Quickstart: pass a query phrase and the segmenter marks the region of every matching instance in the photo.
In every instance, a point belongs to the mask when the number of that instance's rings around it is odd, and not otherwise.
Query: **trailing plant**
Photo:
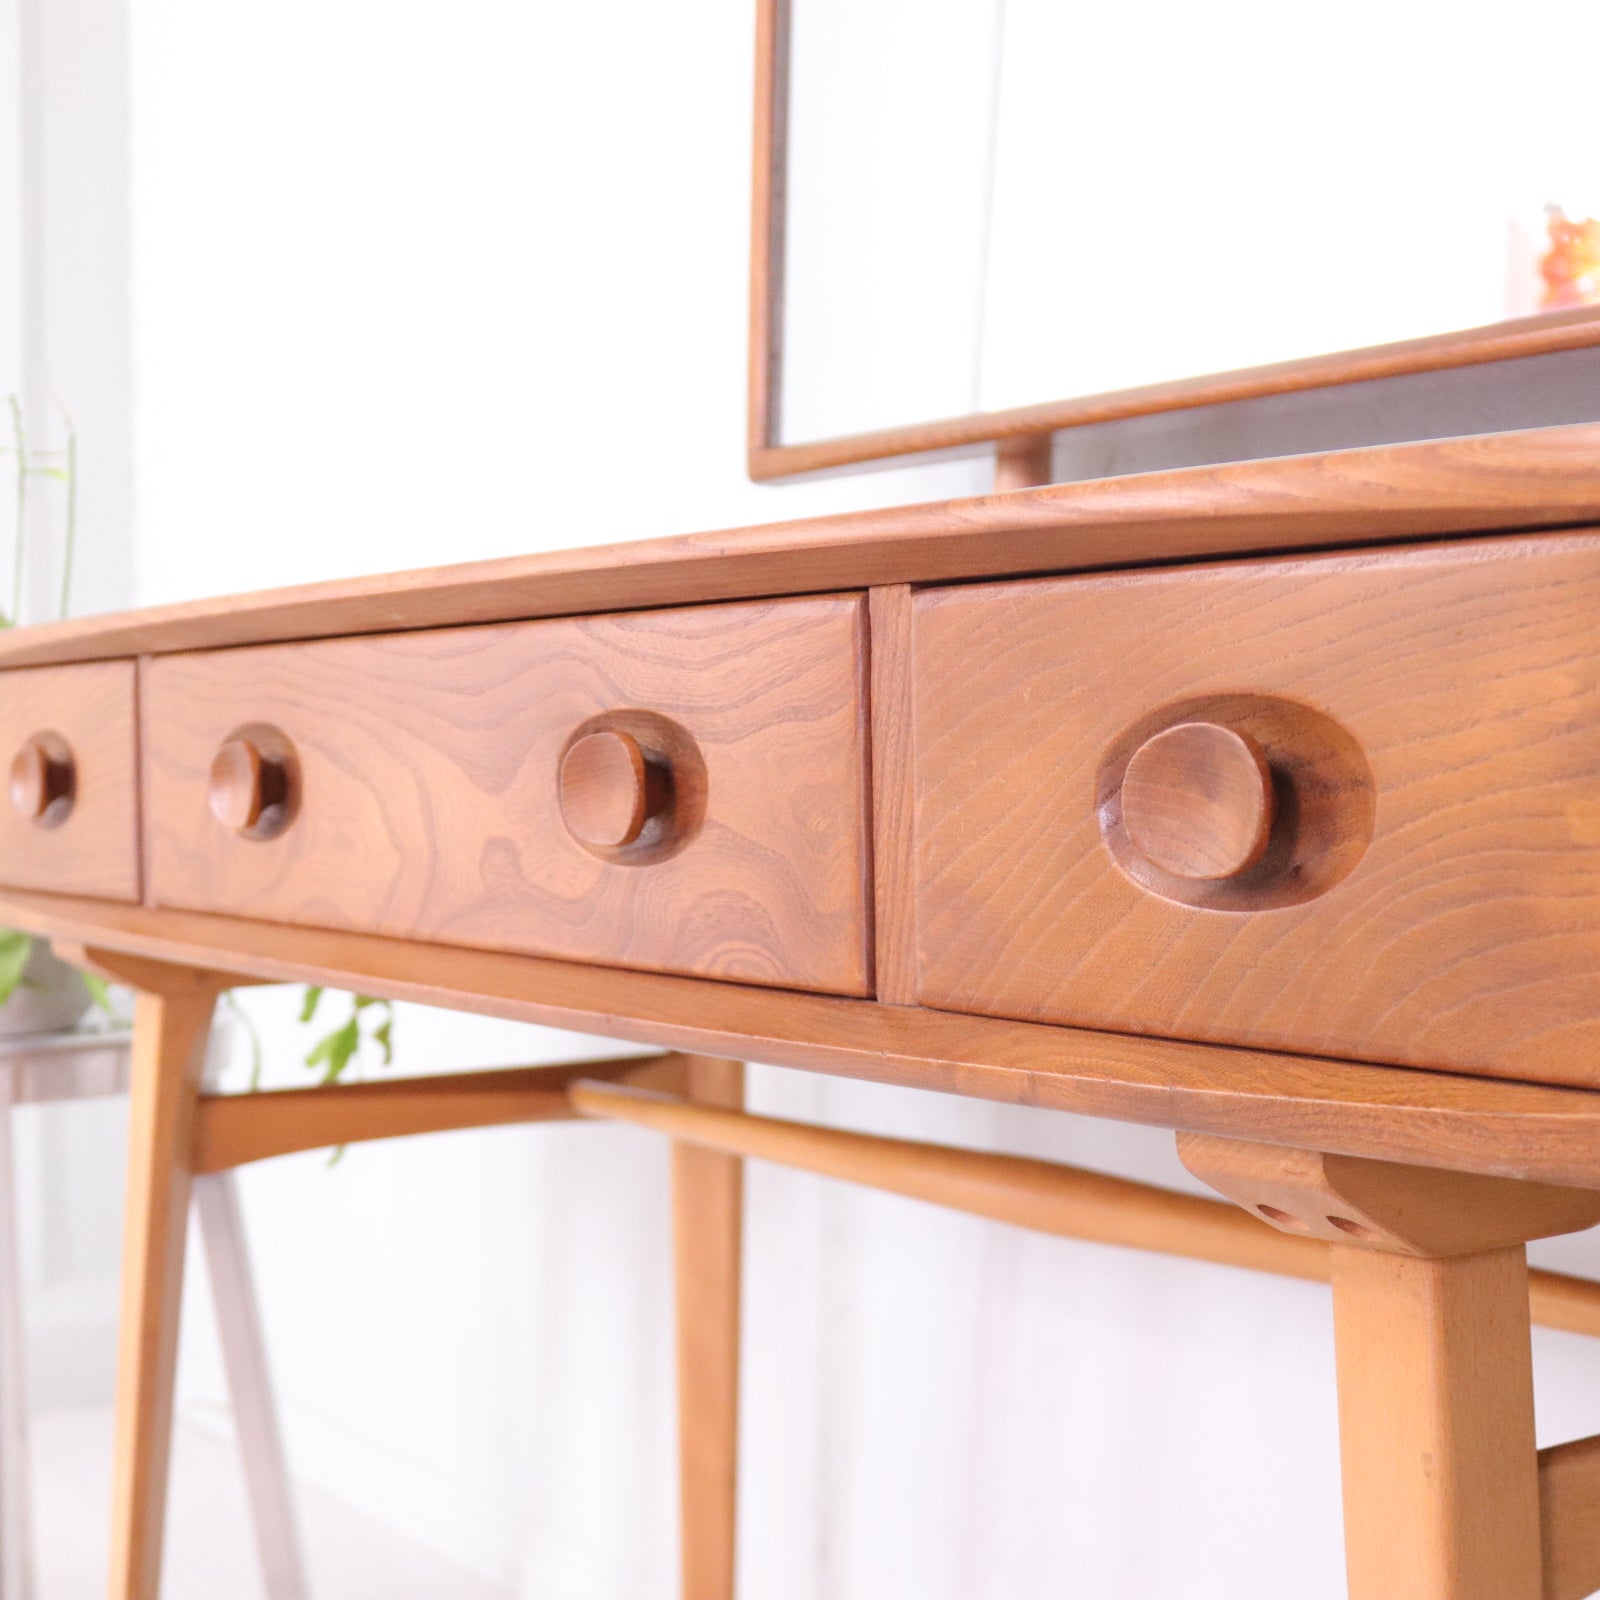
[[[352,1062],[359,1063],[368,1044],[377,1050],[382,1065],[388,1067],[393,1061],[393,1007],[391,1002],[358,995],[348,995],[351,1007],[346,1019],[318,1040],[304,1060],[306,1067],[321,1068],[321,1083],[333,1084],[343,1077]],[[321,986],[308,986],[305,991],[299,1019],[303,1025],[310,1023],[318,1013],[325,991]]]

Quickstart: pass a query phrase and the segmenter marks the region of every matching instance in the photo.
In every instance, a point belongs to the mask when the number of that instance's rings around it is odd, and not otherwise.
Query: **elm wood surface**
[[[867,587],[1069,571],[1600,522],[1600,425],[1590,424],[1150,474],[617,545],[338,581],[0,632],[0,668],[283,641]]]
[[[1025,451],[1059,429],[1120,418],[1525,356],[1600,343],[1600,314],[1593,308],[1549,312],[1422,338],[1106,393],[812,441],[784,443],[781,432],[790,0],[757,0],[751,228],[751,268],[748,358],[747,457],[749,476],[758,481],[831,471],[913,454],[972,450],[990,443]]]
[[[258,1329],[250,1321],[251,1288],[229,1173],[201,1171],[206,1151],[238,1161],[307,1146],[315,1134],[371,1138],[524,1119],[531,1110],[549,1110],[548,1089],[538,1105],[520,1073],[464,1075],[454,1093],[439,1080],[410,1080],[296,1094],[242,1096],[226,1114],[199,1094],[210,1020],[224,981],[215,972],[146,961],[121,951],[84,945],[73,951],[81,966],[136,989],[131,1094],[128,1189],[118,1372],[110,1593],[113,1600],[159,1600],[188,1199],[196,1192],[208,1241],[223,1244],[216,1258],[218,1285],[232,1288],[219,1310],[229,1376],[239,1376],[241,1447],[255,1454],[246,1471],[268,1587],[275,1600],[300,1600],[303,1586]],[[563,1084],[580,1069],[680,1091],[690,1087],[689,1064],[675,1058],[630,1059],[544,1070],[546,1084]]]
[[[1239,1205],[1284,1232],[1344,1247],[1353,1241],[1392,1253],[1439,1258],[1470,1254],[1591,1228],[1600,1222],[1600,1192],[1300,1150],[1180,1132],[1177,1143],[1180,1157],[1189,1171]]]
[[[648,760],[637,739],[627,733],[603,729],[582,737],[567,750],[560,767],[559,788],[561,815],[570,833],[587,847],[619,848],[636,842],[653,811],[661,808],[660,797],[652,808],[650,791],[665,788],[662,778],[652,779],[652,768],[659,772],[659,765]]]
[[[76,759],[69,744],[53,732],[42,732],[29,738],[13,758],[9,776],[9,796],[14,809],[28,822],[49,827],[65,822],[76,796]]]
[[[243,974],[255,981],[311,982],[633,1041],[1167,1127],[1221,1133],[1460,1170],[1600,1189],[1600,1093],[1348,1063],[1286,1054],[1051,1027],[557,961],[38,894],[0,893],[0,924],[21,927],[62,944],[106,946],[164,963]]]
[[[1522,1246],[1445,1259],[1407,1257],[1345,1245],[1333,1247],[1333,1281],[1348,1593],[1356,1600],[1541,1600],[1541,1530],[1525,1254]]]
[[[1002,492],[1045,485],[1052,481],[1053,463],[1053,437],[1047,433],[1003,440],[998,443],[995,454],[995,491]]]
[[[1272,775],[1258,742],[1247,733],[1210,723],[1186,721],[1155,734],[1136,749],[1121,780],[1122,819],[1133,844],[1155,864],[1176,875],[1203,880],[1232,877],[1255,865],[1266,852],[1275,812]]]
[[[216,820],[233,832],[245,834],[256,825],[266,804],[265,762],[257,745],[246,739],[237,738],[225,741],[212,761],[208,790],[208,806]]]
[[[447,1130],[571,1119],[565,1086],[581,1077],[653,1083],[671,1075],[677,1056],[617,1058],[568,1067],[542,1066],[240,1094],[202,1095],[197,1108],[192,1160],[194,1173],[209,1174],[298,1151]]]
[[[1600,1437],[1589,1437],[1539,1451],[1539,1479],[1541,1508],[1544,1600],[1583,1600],[1600,1589]]]
[[[782,225],[786,210],[787,155],[786,150],[789,25],[788,6],[779,0],[756,0],[755,109],[753,142],[747,382],[746,449],[752,477],[759,477],[754,464],[779,437],[782,384],[782,341],[785,250]]]
[[[919,592],[914,626],[920,999],[939,1008],[1553,1082],[1600,1084],[1600,650],[1600,537],[1578,533]],[[1119,834],[1115,753],[1167,725],[1199,717],[1251,731],[1273,765],[1284,823],[1258,868],[1206,887],[1146,872]]]
[[[268,841],[285,831],[297,814],[300,789],[299,760],[292,744],[280,731],[262,723],[243,728],[221,745],[212,760],[207,781],[207,806],[213,818],[227,830],[243,838]]]
[[[206,1043],[219,988],[211,975],[191,972],[144,973],[119,961],[108,972],[122,982],[133,977],[143,985],[136,999],[130,1102],[129,1157],[115,1414],[110,1593],[119,1600],[159,1600],[182,1281],[192,1177],[191,1145]]]
[[[0,801],[0,880],[11,885],[134,900],[140,895],[138,831],[135,670],[130,662],[104,662],[7,674],[0,682],[0,772],[12,779]],[[50,803],[61,782],[50,770],[65,759],[71,765],[70,806]]]
[[[31,1528],[27,1503],[30,1474],[25,1445],[26,1389],[22,1362],[21,1301],[15,1206],[7,1180],[11,1143],[10,1106],[25,1103],[62,1103],[129,1092],[129,1033],[108,1032],[14,1036],[0,1041],[0,1197],[0,1323],[0,1569],[0,1594],[7,1600],[34,1600],[34,1584],[28,1560]],[[287,1473],[279,1441],[242,1220],[229,1178],[197,1182],[195,1200],[207,1259],[240,1461],[246,1481],[265,1591],[270,1600],[305,1600],[306,1592]]]
[[[888,1138],[716,1108],[643,1086],[638,1080],[602,1082],[583,1077],[572,1082],[566,1097],[580,1115],[631,1123],[705,1149],[768,1161],[1044,1233],[1327,1283],[1332,1271],[1327,1241],[1295,1229],[1263,1227],[1239,1206],[1032,1158]],[[1538,1270],[1528,1275],[1532,1321],[1568,1331],[1600,1337],[1600,1283]],[[1600,1207],[1595,1195],[1578,1192],[1581,1203]],[[1413,1169],[1426,1177],[1461,1177]]]
[[[914,769],[912,749],[912,590],[904,584],[874,588],[869,595],[871,682],[872,790],[874,825],[874,917],[876,944],[875,978],[877,998],[891,1004],[914,1004],[916,990],[914,836]]]
[[[143,665],[148,899],[161,906],[227,911],[297,923],[857,994],[871,986],[863,599],[818,597],[162,657]],[[662,821],[605,855],[575,840],[562,813],[574,795],[559,782],[582,736],[609,730],[664,749],[672,762],[671,798]],[[296,817],[272,838],[239,838],[207,809],[212,761],[242,722],[275,728],[296,752],[299,800]]]
[[[1285,1206],[1283,1226],[1328,1212],[1362,1223],[1340,1230],[1331,1249],[1348,1581],[1350,1600],[1541,1600],[1540,1467],[1535,1446],[1528,1287],[1524,1240],[1572,1229],[1574,1195],[1539,1185],[1516,1186],[1446,1174],[1423,1174],[1387,1163],[1327,1160],[1315,1152],[1228,1140],[1179,1138],[1179,1152],[1189,1169],[1258,1215]]]

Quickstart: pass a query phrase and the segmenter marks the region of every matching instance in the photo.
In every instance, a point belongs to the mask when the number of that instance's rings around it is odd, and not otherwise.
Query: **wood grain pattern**
[[[9,776],[9,796],[13,809],[27,822],[49,827],[69,814],[76,797],[76,757],[64,740],[52,732],[43,732],[28,738],[12,759]]]
[[[1591,1437],[1540,1450],[1538,1459],[1543,1553],[1543,1600],[1584,1600],[1600,1589],[1600,1437]]]
[[[652,787],[659,791],[667,786],[662,778],[652,785],[651,772],[665,770],[647,759],[637,739],[624,732],[603,729],[582,737],[568,749],[560,765],[559,794],[561,815],[570,832],[584,846],[615,850],[637,841],[653,809],[660,809],[662,799],[652,808]]]
[[[1267,850],[1274,813],[1273,778],[1259,744],[1245,732],[1204,722],[1185,722],[1163,730],[1140,745],[1129,762],[1121,784],[1122,817],[1131,842],[1155,864],[1172,873],[1193,879],[1210,880],[1234,876],[1257,864]]]
[[[254,917],[848,993],[865,993],[870,983],[870,922],[866,856],[863,601],[834,597],[428,633],[158,659],[144,666],[149,897],[158,905],[245,912]],[[558,774],[570,739],[613,713],[638,732],[661,723],[705,765],[694,794],[705,816],[680,838],[641,840],[605,860],[574,840],[561,816]],[[298,754],[300,814],[276,839],[240,839],[216,824],[206,807],[210,762],[241,722],[279,728]]]
[[[1590,1190],[1510,1180],[1399,1163],[1368,1160],[1248,1141],[1179,1133],[1178,1155],[1190,1172],[1252,1214],[1289,1234],[1343,1246],[1355,1241],[1368,1249],[1439,1258],[1479,1253],[1546,1237],[1586,1230],[1600,1223],[1600,1193]]]
[[[733,1600],[735,1589],[742,1262],[743,1161],[736,1156],[678,1142],[671,1151],[676,1295],[682,1594],[687,1600]],[[736,1061],[694,1056],[689,1059],[688,1095],[693,1101],[711,1106],[740,1107],[744,1098],[744,1066]]]
[[[1600,521],[1600,425],[1582,425],[1173,471],[586,549],[365,577],[0,632],[0,667],[38,664],[856,588],[1090,569],[1270,551],[1299,550]]]
[[[915,634],[921,1000],[944,1008],[1553,1082],[1600,1083],[1600,655],[1593,642],[1600,605],[1600,538],[1577,534],[919,593]],[[1371,768],[1373,838],[1322,891],[1296,901],[1292,877],[1217,892],[1210,904],[1176,904],[1120,871],[1101,836],[1099,768],[1107,749],[1142,719],[1213,697],[1253,694],[1333,720]]]
[[[1348,1583],[1352,1600],[1541,1600],[1540,1518],[1525,1254],[1522,1245],[1443,1261],[1335,1246],[1333,1279]]]
[[[1026,1105],[1500,1176],[1600,1188],[1600,1093],[1348,1063],[1285,1054],[1020,1023],[559,961],[48,895],[0,893],[0,925],[19,926],[61,943],[120,948],[144,961],[208,967],[261,981],[310,982],[672,1048],[731,1056]]]
[[[580,1079],[566,1093],[581,1115],[625,1121],[710,1150],[768,1161],[1053,1235],[1325,1283],[1332,1279],[1328,1243],[1307,1233],[1265,1227],[1237,1204],[1210,1200],[1104,1174],[1017,1156],[869,1135],[718,1108],[629,1084]],[[1600,1337],[1600,1282],[1555,1273],[1529,1272],[1529,1304],[1534,1323]],[[1599,1205],[1593,1193],[1569,1191]]]
[[[914,1004],[916,993],[914,833],[914,788],[911,643],[912,603],[909,585],[875,587],[869,594],[871,673],[871,708],[874,895],[876,941],[875,984],[878,999],[891,1004]]]
[[[71,750],[75,795],[64,819],[49,827],[18,809],[9,794],[0,794],[0,882],[24,888],[42,888],[128,900],[139,898],[138,809],[134,666],[126,661],[0,673],[0,773],[9,773],[16,755],[40,733],[54,733]]]

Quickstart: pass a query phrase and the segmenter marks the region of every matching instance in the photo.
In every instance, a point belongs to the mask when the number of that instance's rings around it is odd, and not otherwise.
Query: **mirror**
[[[770,352],[764,445],[790,448],[888,429],[881,446],[927,448],[1001,436],[980,415],[1038,407],[1046,427],[1556,349],[1600,341],[1600,167],[1595,164],[1587,66],[1600,52],[1600,7],[1574,0],[1466,7],[1443,0],[1347,0],[1340,6],[1287,6],[1268,0],[1097,2],[1060,0],[771,0]]]

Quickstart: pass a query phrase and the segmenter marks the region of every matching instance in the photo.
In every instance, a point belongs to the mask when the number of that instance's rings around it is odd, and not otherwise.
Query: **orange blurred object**
[[[1600,304],[1600,220],[1590,217],[1570,218],[1558,207],[1551,206],[1548,213],[1549,248],[1541,260],[1539,269],[1543,282],[1542,309],[1560,309]]]

